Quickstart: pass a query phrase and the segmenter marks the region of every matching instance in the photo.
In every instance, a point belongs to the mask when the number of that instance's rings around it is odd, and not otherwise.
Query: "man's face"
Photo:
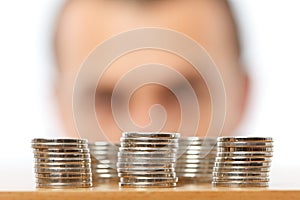
[[[227,95],[226,103],[227,107],[226,123],[223,134],[230,134],[239,122],[245,104],[245,77],[239,65],[239,52],[235,29],[226,3],[222,1],[206,0],[160,0],[150,0],[146,1],[136,0],[73,0],[67,4],[58,23],[57,42],[57,55],[60,72],[58,76],[57,89],[58,103],[66,132],[70,136],[76,135],[72,112],[72,91],[77,73],[81,65],[91,51],[100,43],[121,32],[142,27],[158,27],[170,29],[180,32],[194,39],[205,48],[218,67],[224,81]],[[121,132],[114,120],[111,108],[111,96],[115,85],[124,75],[137,66],[149,63],[157,63],[169,66],[184,76],[192,86],[198,98],[201,117],[199,123],[198,135],[205,135],[210,123],[211,113],[211,101],[207,86],[202,78],[187,61],[173,54],[158,50],[139,50],[125,55],[114,61],[101,78],[96,93],[95,104],[98,120],[106,135],[111,141],[118,141]],[[131,116],[135,123],[140,126],[147,126],[151,121],[149,117],[149,109],[156,104],[162,105],[165,109],[167,114],[167,120],[163,131],[177,131],[180,125],[180,105],[174,94],[168,88],[155,84],[149,84],[139,88],[133,93],[130,100],[129,108]],[[186,84],[178,80],[173,80],[172,87],[182,91],[186,90]],[[124,102],[123,95],[119,93],[117,101]],[[168,73],[159,75],[168,79]],[[121,91],[127,92],[126,83]],[[189,129],[182,134],[189,135]],[[187,96],[186,101],[191,97]]]

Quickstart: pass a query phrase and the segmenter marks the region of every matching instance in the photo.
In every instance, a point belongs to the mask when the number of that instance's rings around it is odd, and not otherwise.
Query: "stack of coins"
[[[79,139],[32,139],[32,148],[34,149],[35,167],[36,182],[36,186],[42,188],[72,188],[91,187],[92,185],[91,160],[87,142],[87,140]]]
[[[177,133],[145,132],[128,132],[122,134],[118,156],[117,169],[120,178],[119,187],[175,187],[178,180],[175,170],[176,158],[178,146],[178,140],[181,135]]]
[[[104,142],[98,142],[90,143],[89,145],[90,153],[91,151],[92,165],[93,183],[95,184],[108,181],[113,181],[118,179],[117,170],[116,171],[117,156],[119,145],[120,144],[114,144],[107,142],[102,141]]]
[[[268,137],[219,137],[217,145],[218,150],[213,173],[213,186],[234,187],[267,187],[269,183],[269,174],[271,163],[271,159],[273,155],[273,139]]]
[[[176,165],[176,173],[179,178],[180,182],[188,181],[197,182],[212,182],[212,173],[214,165],[217,150],[216,149],[217,138],[210,138],[188,137],[179,139],[179,144],[178,159]]]

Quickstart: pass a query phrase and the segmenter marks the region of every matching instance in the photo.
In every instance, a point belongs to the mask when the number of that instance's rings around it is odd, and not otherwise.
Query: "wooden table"
[[[190,200],[195,199],[205,199],[242,200],[279,199],[289,200],[300,199],[300,184],[298,185],[289,184],[289,180],[286,180],[281,183],[277,184],[271,182],[271,186],[268,188],[215,188],[208,184],[187,184],[173,188],[141,189],[123,188],[119,188],[117,183],[104,183],[93,188],[85,189],[36,189],[33,182],[29,187],[28,185],[23,188],[19,188],[1,189],[0,194],[0,199],[10,200],[11,199],[26,199],[30,200],[41,199],[72,200],[91,199],[89,200],[98,199],[102,199],[115,200],[119,199],[124,200],[132,199],[139,200],[148,200],[159,199],[163,200],[188,199]]]
[[[30,200],[41,199],[72,200],[91,199],[89,200],[97,199],[114,200],[119,199],[124,200],[133,199],[138,200],[159,199],[164,200],[187,199],[195,199],[199,200],[206,199],[239,200],[282,199],[287,200],[300,199],[300,171],[298,167],[291,168],[281,167],[272,167],[271,172],[271,180],[269,188],[214,188],[209,184],[186,184],[175,188],[151,189],[139,189],[119,188],[117,183],[104,183],[96,187],[88,189],[35,189],[33,165],[30,158],[23,157],[19,157],[15,163],[11,162],[16,159],[11,159],[9,165],[5,166],[5,159],[0,159],[0,199],[6,200],[15,199],[26,199]]]
[[[181,186],[176,188],[154,189],[138,189],[120,188],[115,184],[103,184],[100,186],[89,189],[36,189],[25,191],[6,191],[0,192],[0,199],[32,199],[30,200],[39,199],[55,199],[57,200],[62,199],[66,200],[96,199],[120,199],[124,200],[131,199],[140,200],[161,199],[165,200],[184,199],[213,199],[232,200],[239,199],[237,200],[246,199],[256,200],[263,199],[286,199],[284,200],[300,199],[300,190],[291,189],[274,189],[270,188],[266,189],[252,188],[235,189],[221,188],[213,188],[208,184],[192,184]]]

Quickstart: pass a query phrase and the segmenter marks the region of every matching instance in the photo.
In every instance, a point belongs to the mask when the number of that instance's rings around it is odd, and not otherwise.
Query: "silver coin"
[[[249,136],[251,137],[243,136],[230,136],[226,137],[218,137],[218,139],[216,140],[223,142],[233,142],[244,141],[248,142],[252,141],[256,142],[256,141],[273,142],[273,138],[271,137],[253,137]]]
[[[116,157],[118,152],[105,152],[95,151],[91,151],[91,155],[95,157],[106,157],[111,158]]]
[[[92,157],[91,160],[93,164],[99,164],[97,163],[102,164],[112,164],[116,163],[117,159],[117,157],[113,158],[109,159],[111,158],[101,158],[103,159],[96,157]]]
[[[270,168],[268,167],[257,167],[251,168],[253,167],[246,167],[243,166],[239,167],[214,167],[214,171],[217,172],[269,172],[270,170]]]
[[[178,143],[121,143],[121,147],[130,148],[137,148],[135,147],[140,148],[140,147],[143,148],[176,148],[178,147]]]
[[[157,148],[143,147],[120,147],[119,150],[119,152],[125,153],[130,152],[159,152],[172,153],[176,153],[177,151],[177,149],[175,148],[161,148],[155,147]]]
[[[118,152],[117,156],[120,157],[159,157],[163,158],[166,157],[173,158],[177,156],[177,154],[176,153],[168,152],[167,153],[163,151],[161,152],[157,151],[159,152]]]
[[[93,182],[95,179],[106,178],[119,178],[117,173],[113,173],[107,174],[109,173],[105,174],[104,173],[102,174],[93,174]]]
[[[199,164],[198,165],[194,164],[176,164],[176,169],[180,170],[181,169],[197,169],[201,170],[210,169],[212,170],[214,166],[213,164],[209,165]]]
[[[61,154],[53,153],[55,154],[51,153],[36,153],[35,155],[34,153],[34,158],[90,158],[90,154],[65,154],[59,153]]]
[[[187,145],[185,146],[181,145],[180,144],[179,149],[186,150],[198,150],[207,151],[216,150],[217,148],[217,146],[209,146],[193,145]]]
[[[188,169],[186,168],[205,168],[203,167],[207,168],[208,166],[212,167],[213,166],[212,162],[211,164],[205,164],[197,163],[199,164],[192,163],[194,164],[186,164],[185,163],[184,168]]]
[[[97,155],[92,155],[91,153],[91,156],[92,160],[97,161],[108,160],[113,161],[117,159],[118,158],[117,154],[113,156],[109,156]]]
[[[183,148],[179,147],[178,150],[178,152],[185,153],[185,154],[189,154],[189,152],[192,152],[194,154],[193,152],[201,154],[201,153],[204,154],[213,153],[217,153],[217,149],[216,147],[212,148],[208,147],[208,148],[193,146],[188,146],[190,147]]]
[[[248,177],[268,177],[269,175],[269,173],[267,172],[213,172],[213,176],[216,177],[245,177],[243,178]]]
[[[110,161],[112,160],[101,160],[93,161],[92,159],[92,166],[95,167],[103,168],[104,167],[116,167],[117,162],[116,160]]]
[[[176,169],[176,173],[180,174],[181,173],[186,173],[201,174],[209,174],[211,173],[212,175],[212,169],[187,169],[183,168],[185,169]]]
[[[122,132],[122,137],[125,138],[159,138],[163,139],[170,138],[179,138],[180,136],[180,134],[179,133],[175,133],[159,132],[124,132],[123,134]]]
[[[166,144],[178,143],[179,139],[169,139],[153,138],[127,138],[121,137],[120,140],[121,144],[124,143],[168,143]]]
[[[176,169],[179,170],[192,169],[196,169],[201,171],[204,170],[213,170],[214,165],[198,165],[190,164],[180,165],[176,164]]]
[[[183,154],[178,157],[180,159],[208,159],[215,158],[217,154],[215,153],[200,153],[196,154]]]
[[[51,167],[53,168],[35,168],[35,173],[91,173],[91,168],[63,168],[55,167],[57,168]]]
[[[209,178],[203,178],[199,177],[201,178],[195,177],[180,177],[178,184],[178,185],[188,183],[198,184],[199,183],[211,183],[211,179]]]
[[[175,167],[175,163],[138,163],[138,162],[136,163],[118,162],[117,165],[118,168],[159,168],[157,167],[166,168],[173,168]]]
[[[100,159],[92,158],[91,161],[92,159],[92,163],[98,164],[96,163],[103,164],[115,164],[117,159],[118,158],[112,159]]]
[[[51,167],[51,166],[56,167],[61,166],[62,168],[65,167],[65,168],[76,167],[91,167],[91,163],[90,162],[80,161],[82,162],[76,161],[78,162],[36,162],[34,163],[37,168],[42,166],[46,166]],[[43,167],[46,168],[48,167]]]
[[[74,154],[79,153],[90,153],[90,150],[88,149],[71,148],[65,149],[59,149],[53,148],[55,149],[48,148],[46,149],[35,149],[34,148],[33,153],[60,153],[71,154],[76,153]]]
[[[185,143],[179,142],[179,148],[183,149],[197,147],[201,147],[205,149],[206,148],[210,148],[208,149],[215,148],[218,146],[216,144],[204,143],[203,144],[197,143]]]
[[[178,176],[182,176],[182,174],[192,174],[201,176],[206,175],[208,175],[212,177],[212,170],[207,170],[207,171],[205,170],[192,172],[185,170],[176,170],[177,177]]]
[[[98,163],[103,163],[101,164],[108,163],[106,164],[111,163],[115,163],[118,157],[117,156],[113,158],[96,157],[94,157],[92,156],[91,160],[93,161],[91,162]]]
[[[176,169],[177,171],[184,170],[190,170],[194,169],[200,171],[200,172],[202,171],[213,170],[213,166],[212,165],[208,166],[210,165],[199,165],[194,167],[190,166],[186,167],[185,165],[176,165]]]
[[[174,183],[178,182],[178,178],[164,177],[138,177],[130,178],[124,177],[120,177],[120,182],[125,183]]]
[[[183,185],[188,184],[192,184],[207,183],[211,183],[211,179],[207,178],[199,178],[195,177],[197,178],[191,177],[180,177],[178,184],[179,185],[183,184]]]
[[[269,162],[242,162],[236,161],[238,162],[217,162],[215,163],[215,167],[236,167],[240,166],[247,167],[270,167],[271,165],[271,163]]]
[[[95,173],[100,174],[104,174],[117,173],[117,170],[116,169],[112,169],[108,168],[109,169],[94,169],[92,170],[94,174]]]
[[[68,148],[72,149],[76,148],[83,149],[88,149],[88,145],[87,144],[83,144],[67,143],[46,143],[48,144],[44,143],[33,143],[31,146],[32,148],[37,149],[55,149],[53,148],[60,149],[68,149]]]
[[[192,164],[192,166],[187,166],[186,168],[186,165],[176,165],[176,170],[196,170],[200,172],[205,171],[212,171],[214,166],[212,165],[195,165],[195,166],[194,168]]]
[[[92,162],[92,167],[99,168],[107,167],[111,167],[111,166],[115,168],[116,167],[116,163],[118,162],[113,162],[109,163],[105,162],[101,163],[103,162]]]
[[[183,159],[181,158],[177,159],[177,163],[210,163],[215,162],[215,160],[212,156],[212,158],[201,158],[195,159],[195,158],[193,159],[189,158]]]
[[[208,178],[212,178],[212,173],[206,172],[208,173],[189,173],[185,172],[187,173],[180,172],[176,172],[176,175],[179,177],[197,177]]]
[[[35,177],[39,179],[57,179],[55,178],[62,179],[79,179],[84,178],[84,179],[92,177],[92,173],[36,173]]]
[[[250,152],[248,151],[254,152],[252,151],[257,152],[273,152],[273,148],[271,147],[267,148],[269,147],[263,148],[265,147],[218,147],[217,150],[219,152]]]
[[[92,168],[95,169],[105,169],[110,168],[115,169],[116,167],[116,163],[112,164],[92,164]]]
[[[269,183],[267,182],[214,182],[213,180],[212,185],[215,187],[268,187],[269,185]]]
[[[36,138],[32,140],[32,143],[87,143],[87,140],[85,139],[75,139],[71,138],[55,139],[48,139],[40,138]]]
[[[218,152],[216,156],[219,157],[241,157],[239,156],[244,157],[272,157],[273,155],[273,153],[271,152]]]
[[[119,185],[119,187],[133,187],[137,188],[135,187],[144,188],[161,188],[176,187],[176,183],[124,183],[120,182]]]
[[[127,162],[128,161],[123,161],[119,160],[117,163],[117,167],[120,166],[126,165],[135,166],[159,166],[163,167],[164,166],[168,166],[175,167],[176,163],[175,162],[177,161],[171,162],[172,161],[167,161],[163,162],[158,160],[156,162],[155,160],[151,161],[151,159],[147,159],[149,160],[139,160]]]
[[[195,159],[187,159],[183,160],[177,160],[177,164],[211,164],[213,165],[215,161],[213,160],[196,159]]]
[[[182,171],[195,170],[197,172],[202,172],[211,171],[213,170],[213,166],[206,165],[205,167],[205,165],[201,166],[201,165],[194,167],[189,166],[189,167],[184,166],[176,165],[176,171]]]
[[[131,171],[125,172],[127,171],[118,172],[118,173],[120,176],[125,175],[132,175],[143,176],[143,175],[147,176],[151,176],[155,175],[153,176],[162,175],[172,175],[176,176],[176,172],[174,170],[170,171],[160,170],[155,171],[151,170],[149,171]]]
[[[98,160],[96,161],[92,160],[92,166],[96,167],[100,167],[102,168],[104,166],[113,166],[115,167],[117,163],[117,161],[115,160]]]
[[[236,162],[240,161],[247,162],[269,162],[273,161],[269,158],[252,157],[216,157],[215,161],[218,162]]]
[[[273,147],[273,143],[271,142],[218,142],[217,146],[220,147]]]
[[[186,150],[184,151],[178,150],[178,153],[182,155],[197,155],[201,156],[200,155],[204,156],[207,155],[215,154],[218,152],[214,150],[212,151],[206,151],[190,150]]]
[[[177,168],[175,169],[177,173],[192,173],[203,174],[212,173],[213,169],[212,171],[212,168],[206,168],[208,169],[201,168],[203,169],[199,168]]]
[[[176,162],[176,158],[138,158],[132,157],[134,158],[129,158],[119,157],[118,160],[119,163],[125,162],[134,163],[136,162],[141,163],[174,163]]]
[[[163,168],[159,167],[155,168],[156,167],[149,168],[145,167],[135,168],[130,168],[125,167],[121,168],[117,168],[117,172],[120,173],[124,173],[129,172],[127,173],[136,172],[153,173],[157,173],[159,172],[164,173],[168,173],[175,172],[175,169],[173,168]]]
[[[266,177],[239,177],[234,176],[230,177],[213,177],[213,179],[211,179],[215,182],[228,182],[232,181],[249,182],[269,182],[270,179]]]
[[[39,183],[88,183],[92,182],[92,178],[90,177],[88,178],[71,178],[67,179],[57,178],[42,178],[44,179],[38,178],[36,182]]]
[[[82,164],[82,162],[74,164],[75,163],[60,163],[62,162],[57,163],[55,162],[43,163],[37,162],[39,163],[35,163],[35,168],[54,168],[52,167],[59,168],[87,168],[91,167],[91,163],[89,162],[83,162]]]
[[[52,189],[59,188],[88,188],[92,187],[92,183],[36,183],[36,187],[41,188],[54,188]]]
[[[38,163],[42,163],[40,162],[44,163],[59,162],[63,162],[67,163],[72,162],[91,162],[91,159],[89,158],[35,158],[35,161]]]
[[[208,171],[212,171],[213,169],[213,167],[211,166],[207,166],[191,167],[188,168],[184,166],[183,167],[179,166],[177,167],[176,165],[176,171],[179,172],[191,172],[196,173],[194,172],[201,173],[206,173]]]
[[[135,177],[142,178],[150,178],[148,177],[153,178],[153,177],[158,178],[173,178],[173,179],[177,177],[175,172],[171,173],[148,173],[150,174],[145,173],[141,174],[143,173],[118,173],[119,178],[120,177],[127,178],[137,178]]]

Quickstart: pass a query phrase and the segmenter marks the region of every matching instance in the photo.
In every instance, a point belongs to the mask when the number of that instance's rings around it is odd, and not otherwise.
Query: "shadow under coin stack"
[[[179,141],[179,148],[178,155],[179,157],[176,164],[176,173],[179,178],[179,183],[186,181],[189,182],[212,182],[212,173],[214,165],[217,150],[216,149],[217,138],[209,138],[189,137],[185,138],[181,138]]]
[[[107,142],[94,142],[96,143],[91,143],[89,144],[89,148],[91,153],[92,163],[93,183],[95,184],[107,181],[111,181],[118,180],[117,169],[116,171],[117,156],[119,145],[114,144]]]
[[[36,182],[36,186],[40,188],[75,188],[92,187],[91,161],[88,147],[87,140],[79,139],[32,139],[32,147],[34,150],[35,166]]]
[[[273,139],[268,137],[220,137],[217,144],[218,150],[214,168],[213,177],[213,182],[212,182],[214,186],[229,187],[268,187],[269,181],[269,174],[271,163],[271,159],[273,155]]]
[[[123,187],[175,187],[178,180],[175,170],[176,157],[178,146],[179,133],[143,132],[127,132],[122,134],[121,141],[121,147],[119,148],[117,168],[120,179],[119,186]]]

